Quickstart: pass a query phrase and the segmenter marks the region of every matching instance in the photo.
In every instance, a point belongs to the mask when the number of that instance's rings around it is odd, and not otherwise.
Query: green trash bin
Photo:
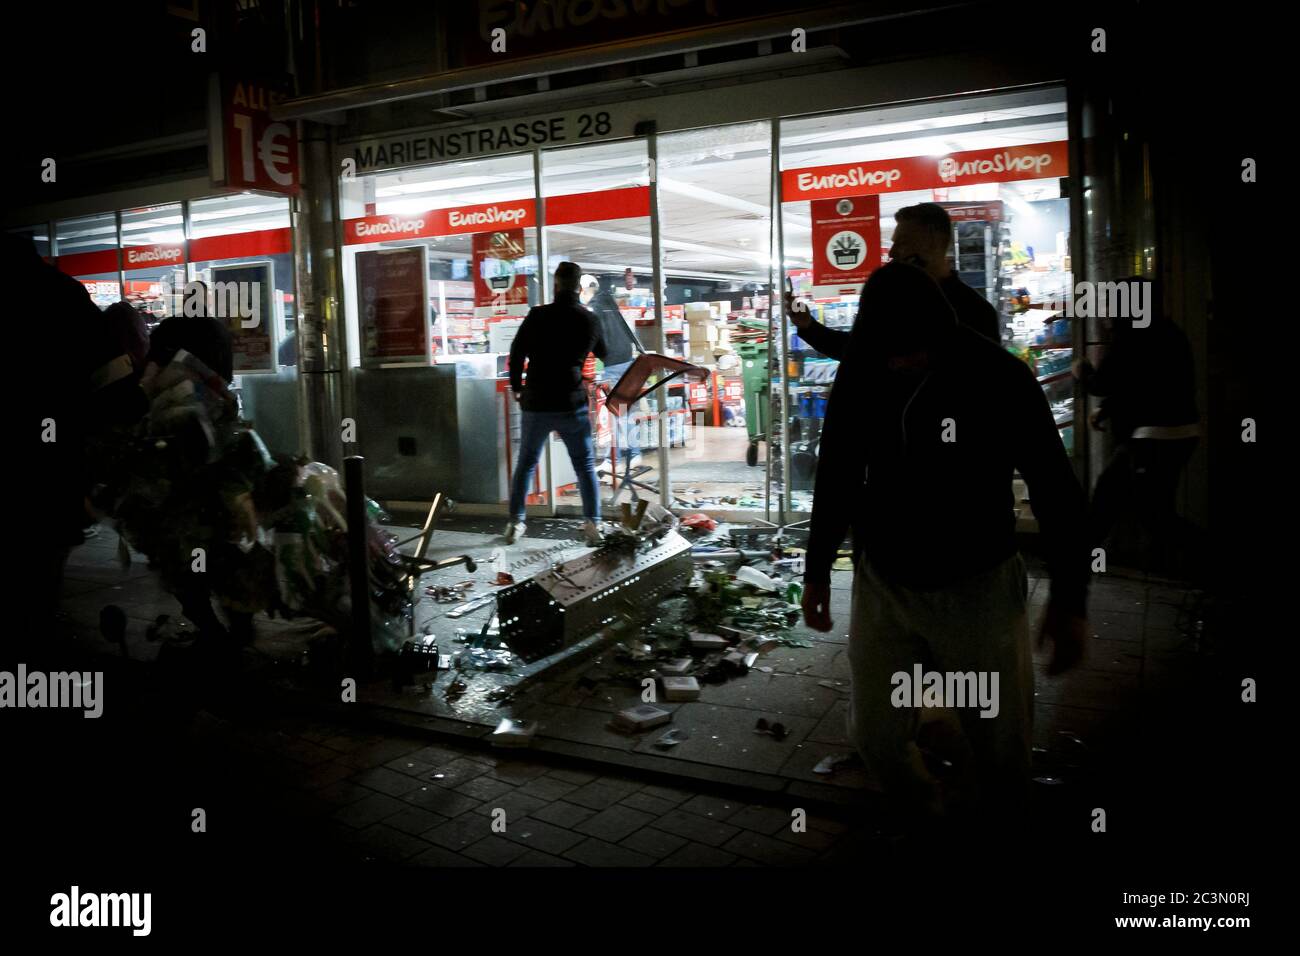
[[[740,362],[742,374],[747,432],[752,443],[766,436],[769,413],[768,343],[739,343],[736,348]]]

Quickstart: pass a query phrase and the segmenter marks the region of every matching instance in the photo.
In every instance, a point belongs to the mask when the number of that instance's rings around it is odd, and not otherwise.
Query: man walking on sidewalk
[[[510,349],[509,368],[511,388],[522,410],[520,451],[511,482],[510,519],[504,532],[506,543],[513,543],[523,534],[526,496],[543,449],[552,431],[558,433],[564,442],[578,479],[585,520],[582,528],[585,541],[593,547],[600,544],[600,506],[587,392],[582,379],[582,369],[589,353],[603,359],[607,353],[597,317],[579,303],[580,268],[575,262],[561,262],[555,271],[553,303],[531,309],[521,325]]]
[[[1012,477],[1017,468],[1028,484],[1047,552],[1052,592],[1039,640],[1055,643],[1049,673],[1059,673],[1080,660],[1086,631],[1085,602],[1089,571],[1084,499],[1041,390],[1026,364],[961,324],[936,282],[919,269],[896,261],[874,272],[863,289],[861,316],[852,331],[848,355],[832,390],[822,441],[807,554],[803,610],[809,627],[829,631],[830,565],[851,527],[855,566],[848,652],[851,669],[850,733],[858,751],[906,817],[945,818],[964,803],[1015,824],[1027,809],[1033,700],[1032,661],[1026,615],[1027,575],[1016,545]],[[943,730],[954,747],[927,767],[925,734]],[[931,694],[909,684],[938,673],[941,691],[962,682],[969,692]]]

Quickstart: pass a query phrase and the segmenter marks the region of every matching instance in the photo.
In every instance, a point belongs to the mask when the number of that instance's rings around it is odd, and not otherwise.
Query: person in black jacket
[[[228,383],[233,382],[233,339],[227,320],[209,315],[207,303],[208,291],[205,283],[197,281],[186,285],[184,314],[167,318],[156,327],[151,336],[144,380],[148,381],[171,362],[177,352],[183,349],[196,357]]]
[[[935,203],[923,203],[902,208],[895,214],[896,224],[890,247],[890,260],[906,262],[923,269],[936,281],[961,323],[996,343],[1001,339],[1000,320],[996,309],[980,294],[966,285],[950,267],[947,257],[952,245],[952,224],[947,211]],[[816,350],[829,358],[842,360],[849,349],[849,332],[828,328],[816,321],[808,311],[791,302],[787,295],[787,310],[801,337]]]
[[[1075,363],[1074,374],[1087,393],[1103,398],[1099,407],[1088,416],[1091,426],[1100,430],[1108,425],[1114,439],[1113,458],[1098,479],[1091,504],[1089,526],[1092,547],[1102,546],[1126,507],[1132,509],[1160,546],[1181,551],[1185,559],[1197,560],[1195,530],[1176,513],[1177,483],[1199,440],[1199,411],[1196,404],[1194,362],[1187,336],[1164,314],[1156,281],[1132,277],[1123,281],[1131,287],[1142,281],[1150,282],[1149,324],[1136,324],[1134,319],[1113,317],[1107,320],[1113,339],[1096,369],[1085,359]]]
[[[527,490],[549,434],[558,432],[565,444],[577,476],[584,512],[583,535],[592,546],[600,544],[600,506],[587,394],[581,372],[589,353],[603,359],[607,353],[597,317],[579,303],[580,267],[572,262],[561,262],[555,271],[553,303],[531,309],[518,330],[510,350],[509,369],[511,388],[522,409],[520,451],[511,480],[510,518],[504,533],[507,543],[513,543],[523,533]]]
[[[1089,570],[1084,500],[1042,391],[1027,365],[959,322],[938,285],[920,269],[896,261],[874,272],[866,284],[844,365],[832,389],[823,435],[807,552],[803,610],[809,627],[829,631],[830,568],[845,534],[851,529],[856,563],[848,652],[852,673],[850,732],[859,752],[904,810],[941,813],[950,808],[941,785],[924,767],[916,740],[924,719],[910,696],[898,703],[896,675],[931,671],[998,676],[992,720],[968,707],[960,712],[960,738],[969,743],[975,790],[986,807],[1014,815],[1026,807],[1033,689],[1026,602],[1028,592],[1025,566],[1016,547],[1012,478],[1017,468],[1028,484],[1044,538],[1052,584],[1040,638],[1055,643],[1049,673],[1059,673],[1080,660],[1086,631],[1085,601]]]
[[[641,348],[639,342],[623,317],[616,300],[608,290],[602,290],[598,283],[584,288],[585,305],[598,319],[607,352],[603,360],[603,379],[612,389],[633,362]],[[622,461],[627,471],[637,466],[641,453],[635,425],[629,422],[627,413],[617,417],[617,425],[611,447],[611,459],[613,463],[616,448],[623,447]]]

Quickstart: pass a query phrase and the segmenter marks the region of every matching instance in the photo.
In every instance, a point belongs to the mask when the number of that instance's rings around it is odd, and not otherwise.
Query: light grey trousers
[[[923,817],[945,817],[980,808],[1019,818],[1027,808],[1032,738],[1033,690],[1032,654],[1026,612],[1028,585],[1024,560],[1018,554],[996,567],[946,588],[924,591],[901,588],[883,580],[864,562],[855,570],[848,652],[852,677],[849,737],[890,798],[905,812]],[[918,663],[924,672],[972,672],[998,675],[998,716],[981,718],[978,706],[952,708],[897,706],[895,673],[914,675]]]

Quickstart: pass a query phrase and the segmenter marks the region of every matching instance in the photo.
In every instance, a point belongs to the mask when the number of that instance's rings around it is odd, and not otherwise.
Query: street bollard
[[[345,458],[344,465],[348,538],[348,563],[350,582],[352,635],[349,650],[350,661],[364,674],[369,672],[373,654],[372,644],[366,501],[363,484],[363,456],[350,456]]]

